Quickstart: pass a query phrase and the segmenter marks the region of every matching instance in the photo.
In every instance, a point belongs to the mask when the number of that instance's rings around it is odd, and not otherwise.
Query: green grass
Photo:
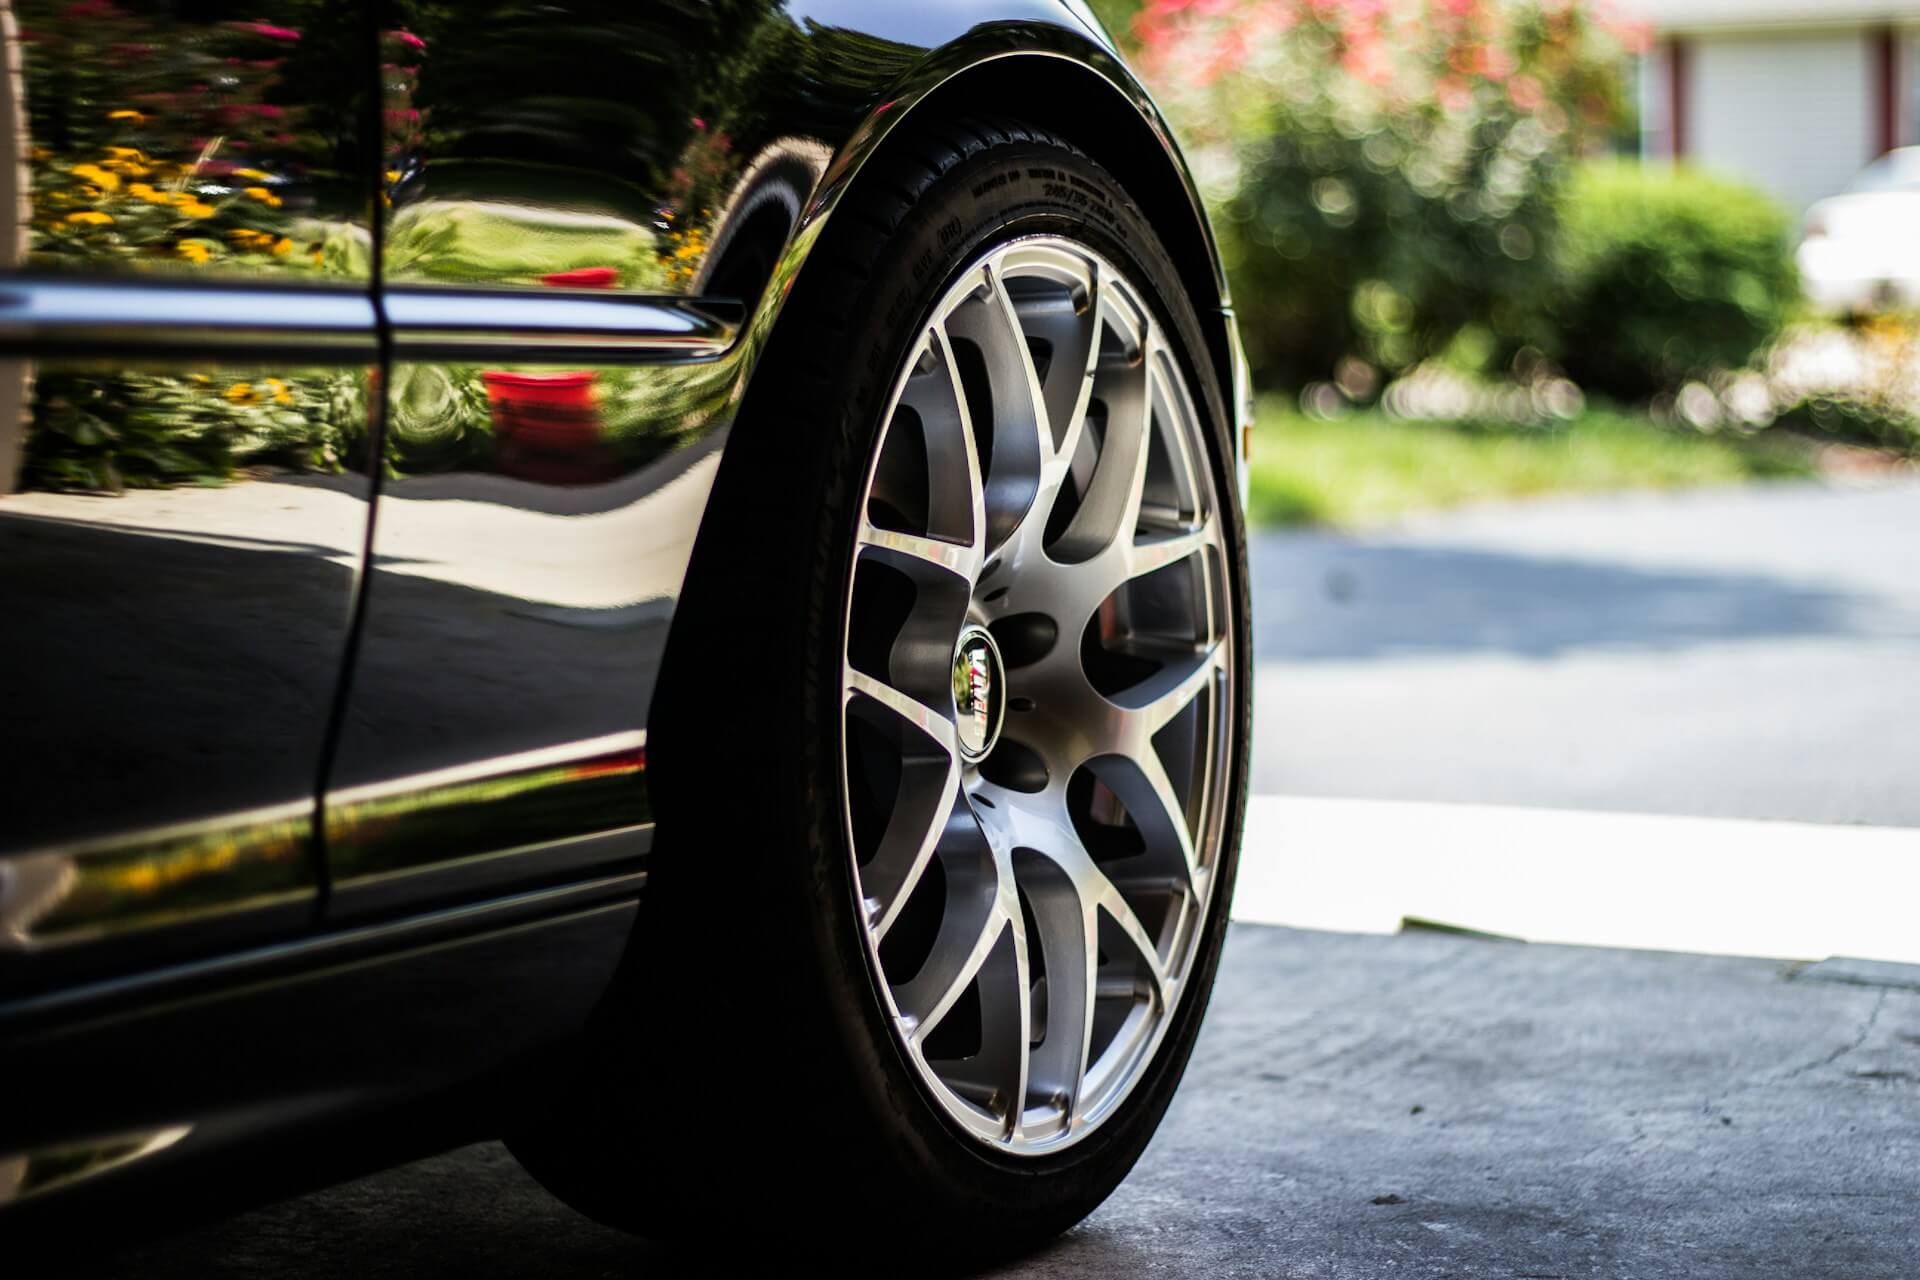
[[[1561,493],[1690,487],[1812,475],[1815,466],[1809,447],[1793,438],[1710,435],[1662,427],[1643,416],[1595,409],[1568,423],[1549,426],[1403,421],[1366,411],[1333,422],[1307,418],[1285,398],[1269,396],[1260,401],[1252,448],[1249,517],[1254,523],[1358,525],[1416,511],[1482,501]]]

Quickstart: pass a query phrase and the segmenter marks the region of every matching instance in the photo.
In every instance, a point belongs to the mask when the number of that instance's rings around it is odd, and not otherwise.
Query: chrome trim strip
[[[575,871],[601,863],[645,856],[650,847],[652,817],[647,786],[645,730],[632,730],[372,783],[329,790],[324,796],[324,828],[335,915],[404,901],[407,883],[449,892],[496,886],[516,878]]]
[[[0,355],[88,355],[297,359],[312,363],[360,363],[378,359],[380,317],[368,291],[352,285],[208,283],[160,278],[120,281],[20,276],[0,280]],[[740,331],[739,305],[726,301],[574,291],[396,286],[384,290],[379,301],[391,330],[395,358],[409,360],[502,359],[518,353],[536,359],[614,364],[713,359],[728,351]]]
[[[467,289],[393,285],[382,292],[382,305],[391,328],[396,360],[456,360],[469,357],[498,359],[518,351],[545,359],[590,361],[604,364],[713,359],[731,347],[739,330],[738,307],[730,303],[657,296],[635,296],[589,290]]]
[[[135,931],[309,900],[316,895],[310,861],[313,803],[305,799],[67,846],[0,853],[0,956],[89,943]]]
[[[563,767],[602,757],[624,753],[644,753],[647,741],[646,730],[629,730],[591,739],[534,749],[388,780],[328,791],[326,802],[350,807],[390,799],[398,799],[473,782],[481,782],[557,767]]]
[[[0,355],[84,355],[244,358],[251,356],[293,357],[311,363],[364,363],[378,359],[377,315],[367,290],[349,286],[209,284],[165,280],[103,281],[17,277],[0,281]]]
[[[422,947],[541,925],[630,903],[644,893],[648,874],[642,868],[596,878],[285,941],[12,999],[0,999],[0,1034],[87,1005],[102,1014],[126,1003],[149,1006],[186,988],[268,980]]]

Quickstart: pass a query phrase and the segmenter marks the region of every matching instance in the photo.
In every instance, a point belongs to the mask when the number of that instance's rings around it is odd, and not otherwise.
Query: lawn
[[[1270,395],[1260,401],[1252,446],[1249,515],[1253,523],[1358,525],[1419,510],[1556,493],[1677,488],[1813,475],[1814,451],[1804,440],[1772,434],[1744,438],[1663,427],[1642,415],[1591,409],[1573,421],[1545,426],[1397,420],[1372,411],[1330,421],[1306,417],[1285,398]]]

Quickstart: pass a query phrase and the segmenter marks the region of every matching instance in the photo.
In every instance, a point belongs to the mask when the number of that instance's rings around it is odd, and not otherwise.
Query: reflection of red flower
[[[263,22],[244,22],[235,24],[238,29],[248,31],[267,38],[292,42],[301,40],[301,33],[296,30]]]
[[[618,283],[619,271],[612,266],[592,266],[546,274],[541,277],[542,283],[556,287],[608,288]]]
[[[410,32],[402,30],[389,33],[391,37],[413,49],[424,50],[427,46],[427,42],[422,38]]]

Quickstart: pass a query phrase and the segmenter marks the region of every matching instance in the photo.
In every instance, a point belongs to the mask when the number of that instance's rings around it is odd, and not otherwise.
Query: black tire
[[[1230,416],[1195,313],[1163,248],[1122,186],[1064,139],[1017,125],[971,121],[894,145],[846,197],[800,278],[730,439],[666,660],[649,734],[659,836],[641,922],[622,985],[609,1000],[579,1072],[511,1144],[528,1169],[562,1198],[598,1220],[659,1238],[784,1232],[783,1247],[851,1255],[896,1241],[917,1261],[974,1259],[1027,1247],[1072,1225],[1099,1204],[1132,1168],[1166,1110],[1197,1036],[1224,937],[1244,801],[1249,678],[1244,533],[1237,509]],[[921,320],[960,267],[996,243],[1035,232],[1074,238],[1118,264],[1151,291],[1199,401],[1226,527],[1236,691],[1225,839],[1199,952],[1164,1041],[1120,1110],[1083,1140],[1050,1156],[1008,1156],[960,1132],[926,1093],[883,1014],[859,921],[840,798],[840,650],[854,512],[890,389]]]

